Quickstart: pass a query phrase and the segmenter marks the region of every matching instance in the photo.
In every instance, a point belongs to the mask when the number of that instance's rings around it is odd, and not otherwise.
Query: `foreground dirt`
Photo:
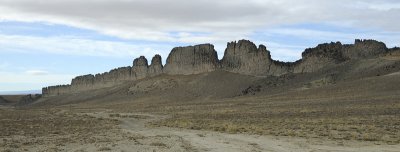
[[[258,135],[268,135],[322,139],[323,140],[344,140],[369,141],[387,144],[400,144],[400,92],[398,75],[391,74],[386,76],[378,76],[326,85],[313,88],[307,88],[301,87],[297,88],[276,88],[269,87],[258,95],[246,95],[232,98],[214,99],[206,97],[188,101],[170,100],[151,98],[136,99],[128,102],[106,103],[105,107],[109,107],[122,112],[140,112],[171,116],[167,118],[153,122],[150,125],[157,127],[161,126],[199,130],[207,130],[234,134],[238,133]],[[278,93],[279,89],[284,90]]]
[[[121,113],[116,111],[103,109],[79,109],[71,107],[60,107],[62,108],[42,109],[33,109],[17,110],[3,107],[0,111],[0,150],[5,151],[74,151],[78,152],[85,151],[176,151],[196,151],[200,152],[207,151],[236,151],[240,152],[247,151],[275,151],[277,152],[288,151],[398,151],[400,145],[389,145],[384,143],[378,142],[346,140],[323,140],[316,138],[305,138],[274,136],[239,134],[233,134],[201,130],[193,130],[164,127],[153,127],[150,122],[162,121],[171,117],[140,113]]]

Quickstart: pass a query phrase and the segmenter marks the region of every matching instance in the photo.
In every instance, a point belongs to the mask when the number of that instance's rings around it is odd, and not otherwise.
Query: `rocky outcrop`
[[[71,85],[57,85],[55,86],[51,86],[42,88],[42,95],[49,96],[59,95],[64,94],[71,93],[72,89],[71,91]]]
[[[265,46],[261,45],[257,48],[255,44],[247,40],[241,40],[237,42],[232,42],[228,43],[223,58],[221,62],[221,66],[224,70],[236,73],[239,73],[251,75],[258,75],[267,73],[269,66],[272,62],[270,60],[270,52],[267,51]]]
[[[76,91],[88,89],[91,89],[95,83],[94,82],[95,78],[94,75],[90,74],[86,75],[80,76],[78,76],[73,79],[72,78],[71,85],[71,89]]]
[[[350,44],[344,45],[339,42],[325,43],[312,48],[306,49],[302,54],[302,59],[295,62],[283,62],[272,60],[270,53],[264,45],[257,46],[253,43],[247,40],[240,40],[228,43],[223,58],[219,61],[213,45],[209,44],[203,44],[192,46],[173,48],[168,57],[165,66],[163,67],[160,55],[156,55],[152,58],[150,67],[146,58],[142,55],[134,60],[132,66],[118,68],[101,74],[79,76],[73,79],[70,85],[50,86],[42,89],[43,95],[47,96],[64,94],[105,87],[121,84],[125,81],[131,81],[159,75],[165,73],[165,74],[174,75],[180,74],[185,75],[195,74],[219,70],[223,70],[235,73],[258,76],[278,76],[290,73],[306,73],[318,71],[324,68],[351,60],[365,59],[376,57],[387,52],[397,52],[398,48],[388,49],[384,43],[373,40],[355,40],[355,44]]]
[[[396,47],[389,49],[389,50],[386,55],[388,55],[392,57],[393,58],[399,58],[400,56],[400,47]]]
[[[232,42],[228,43],[224,56],[221,62],[222,69],[230,72],[251,75],[281,75],[289,72],[289,66],[285,65],[280,62],[272,60],[269,52],[264,45],[261,45],[257,48],[255,44],[247,40],[241,40],[237,42]]]
[[[322,68],[349,60],[366,59],[376,57],[388,51],[388,49],[384,43],[378,41],[372,40],[362,40],[356,39],[354,44],[348,44],[344,45],[339,42],[336,42],[321,44],[314,48],[310,48],[305,50],[302,54],[302,58],[299,63],[299,64],[294,67],[294,73],[314,72]]]
[[[389,53],[396,52],[400,52],[400,47],[396,47],[389,49]]]
[[[152,77],[152,76],[156,76],[162,73],[163,71],[163,67],[162,63],[161,56],[157,54],[158,55],[156,55],[152,58],[151,65],[149,67],[148,71],[148,75]]]
[[[214,46],[210,44],[203,44],[199,45],[184,47],[177,47],[172,50],[167,59],[166,64],[164,69],[163,69],[166,74],[181,74],[185,75],[194,74],[213,71],[218,68],[218,60],[217,53],[214,49]]]
[[[344,45],[344,47],[342,51],[343,55],[343,57],[345,57],[348,59],[357,59],[370,58],[375,57],[388,51],[388,49],[384,43],[374,40],[362,40],[356,39],[354,45]]]
[[[302,54],[302,59],[305,60],[309,59],[310,58],[317,58],[322,59],[328,61],[340,62],[345,60],[344,56],[342,55],[343,45],[339,42],[333,42],[329,43],[319,44],[317,47],[313,48],[309,48],[305,50]]]
[[[83,90],[94,89],[98,88],[111,86],[116,85],[122,83],[122,81],[131,80],[141,79],[147,76],[148,74],[148,69],[147,60],[144,56],[140,56],[142,57],[137,58],[133,61],[133,65],[131,68],[130,66],[117,68],[112,70],[111,71],[99,74],[93,75],[90,74],[88,75],[79,76],[73,79],[71,83],[71,92],[79,91]]]
[[[138,57],[140,58],[136,58],[133,62],[133,64],[131,73],[132,79],[137,80],[135,79],[140,79],[145,78],[148,74],[148,63],[147,59],[143,56]]]
[[[131,78],[131,72],[132,68],[129,66],[127,67],[122,67],[114,69],[108,72],[103,73],[94,75],[93,85],[97,87],[114,85],[115,84],[123,80],[130,80]],[[86,77],[90,80],[87,80],[87,82],[91,83],[90,79],[92,79],[91,75],[90,77]]]
[[[342,62],[346,60],[342,54],[343,46],[340,42],[331,42],[333,43],[329,43],[319,44],[317,47],[313,48],[309,48],[305,50],[302,54],[302,59],[298,61],[297,65],[293,67],[293,73],[298,73],[313,72],[318,70],[328,65],[332,65],[333,64]]]

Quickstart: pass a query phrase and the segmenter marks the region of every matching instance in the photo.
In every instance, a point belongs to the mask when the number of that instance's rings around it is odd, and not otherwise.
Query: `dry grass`
[[[99,151],[111,151],[112,149],[108,147],[102,147],[97,150]]]
[[[48,110],[40,109],[18,110],[8,109],[6,110],[0,110],[0,147],[15,149],[20,149],[23,147],[27,147],[45,145],[63,146],[69,143],[75,143],[84,144],[104,141],[104,134],[117,129],[116,125],[120,123],[116,120],[108,119],[97,119],[91,116],[74,114],[67,112],[59,112],[59,110]]]
[[[210,73],[206,76],[176,76],[175,80],[179,85],[175,88],[164,90],[148,91],[145,95],[138,94],[130,96],[111,95],[104,99],[104,108],[109,108],[117,112],[148,113],[158,114],[168,116],[164,120],[153,122],[149,125],[154,127],[161,126],[175,127],[199,130],[209,130],[230,133],[239,133],[284,136],[292,136],[310,138],[320,138],[338,140],[352,140],[385,142],[391,144],[400,144],[400,90],[399,86],[400,80],[396,75],[385,76],[398,70],[399,61],[387,63],[381,60],[367,61],[352,63],[351,67],[345,66],[317,74],[303,74],[278,77],[257,78],[218,72]],[[152,82],[161,78],[142,80]],[[110,100],[114,101],[106,103]]]
[[[149,145],[154,146],[162,147],[166,147],[168,146],[164,143],[160,142],[153,142]]]
[[[214,102],[192,103],[194,102],[178,103],[159,106],[157,110],[150,108],[144,111],[161,111],[172,116],[163,120],[151,123],[150,126],[163,126],[183,128],[199,130],[209,130],[230,133],[239,133],[284,136],[292,136],[310,138],[326,138],[336,140],[347,140],[378,141],[390,144],[396,144],[400,143],[400,103],[392,100],[382,100],[370,99],[341,101],[337,101],[329,99],[310,99],[302,101],[287,101],[287,99],[277,99],[243,98],[243,99]]]
[[[109,117],[114,118],[127,118],[142,119],[146,119],[150,118],[149,116],[141,115],[125,114],[115,113],[111,113],[113,114],[109,114]]]

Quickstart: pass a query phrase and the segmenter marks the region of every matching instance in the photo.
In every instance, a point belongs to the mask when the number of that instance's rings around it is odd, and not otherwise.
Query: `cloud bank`
[[[259,29],[308,22],[337,24],[360,28],[372,28],[387,31],[400,31],[400,27],[393,23],[400,18],[400,1],[394,0],[356,0],[352,1],[342,0],[331,1],[309,0],[282,0],[278,1],[268,0],[235,0],[225,1],[203,0],[177,0],[171,1],[155,0],[55,0],[51,1],[35,0],[2,0],[0,4],[0,20],[37,21],[69,25],[76,27],[94,30],[104,34],[116,36],[121,38],[143,40],[198,43],[211,42],[216,43],[237,39],[246,38]]]

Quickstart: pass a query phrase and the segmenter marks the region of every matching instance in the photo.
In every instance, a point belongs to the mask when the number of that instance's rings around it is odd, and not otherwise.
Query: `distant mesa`
[[[361,40],[357,39],[354,44],[343,44],[336,42],[320,44],[313,48],[306,49],[302,54],[302,58],[295,62],[283,62],[272,59],[270,53],[266,46],[262,45],[256,46],[253,42],[246,40],[241,40],[228,43],[223,56],[222,60],[219,60],[216,52],[212,44],[203,44],[191,46],[173,48],[167,59],[164,67],[162,63],[161,56],[157,54],[152,59],[149,66],[148,61],[144,56],[134,59],[132,66],[122,67],[114,69],[108,72],[94,75],[90,74],[76,77],[72,81],[70,85],[49,86],[42,89],[43,96],[51,96],[88,90],[108,87],[120,84],[126,81],[131,81],[156,76],[161,74],[176,75],[189,75],[221,70],[240,74],[258,76],[278,76],[290,73],[308,73],[317,71],[323,68],[351,60],[367,59],[376,57],[391,50],[397,50],[397,48],[388,49],[384,43],[374,40]]]

